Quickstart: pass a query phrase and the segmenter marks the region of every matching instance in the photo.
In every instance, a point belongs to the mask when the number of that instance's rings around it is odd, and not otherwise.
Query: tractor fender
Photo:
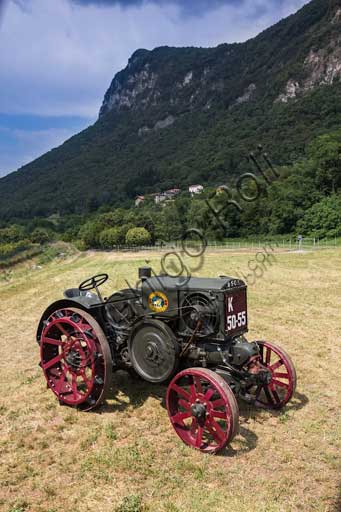
[[[44,327],[44,321],[48,319],[51,314],[55,311],[60,309],[64,309],[70,307],[76,307],[85,311],[91,314],[100,324],[102,326],[101,316],[100,311],[96,308],[91,307],[91,301],[85,301],[83,297],[78,297],[74,299],[61,299],[56,301],[49,305],[42,315],[39,323],[36,336],[36,340],[39,345],[42,331]]]

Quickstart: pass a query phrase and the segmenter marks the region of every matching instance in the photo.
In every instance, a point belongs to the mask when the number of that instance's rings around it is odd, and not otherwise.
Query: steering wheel
[[[108,274],[99,274],[83,281],[79,286],[79,290],[82,291],[88,291],[94,289],[96,289],[107,281],[109,277]]]

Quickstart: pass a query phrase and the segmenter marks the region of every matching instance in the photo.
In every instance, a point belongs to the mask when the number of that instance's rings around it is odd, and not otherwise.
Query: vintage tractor
[[[65,290],[63,298],[50,305],[44,313],[38,326],[37,339],[40,346],[41,366],[49,387],[57,397],[60,403],[88,411],[98,406],[110,394],[113,371],[123,369],[133,372],[149,383],[168,383],[166,403],[171,424],[184,443],[204,452],[215,453],[224,448],[238,432],[239,412],[236,397],[256,406],[271,409],[279,409],[286,405],[295,391],[296,375],[291,359],[284,350],[267,341],[248,342],[244,336],[247,331],[247,290],[244,282],[230,277],[210,278],[154,276],[150,267],[139,268],[139,285],[116,292],[107,298],[102,298],[99,287],[109,279],[107,274],[97,275],[85,281],[77,288]]]

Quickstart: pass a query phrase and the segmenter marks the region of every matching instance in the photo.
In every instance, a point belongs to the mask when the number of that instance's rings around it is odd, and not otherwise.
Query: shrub
[[[23,240],[21,241],[16,243],[12,243],[4,244],[0,245],[0,260],[6,260],[27,249],[30,247],[30,242],[27,240]]]
[[[151,240],[151,236],[149,232],[144,228],[132,228],[127,232],[126,237],[126,244],[130,246],[136,247],[150,244]]]
[[[122,232],[122,228],[108,228],[110,229],[105,229],[100,235],[99,240],[100,246],[104,249],[111,249],[118,245],[124,243],[124,233]]]
[[[14,243],[18,242],[24,238],[24,230],[21,226],[15,225],[11,225],[11,226],[1,229],[0,230],[0,243],[6,244],[7,243]]]
[[[301,220],[297,224],[297,231],[303,234],[321,238],[330,237],[337,237],[341,236],[341,195],[334,195],[324,199],[307,210]]]
[[[103,225],[101,223],[94,221],[89,221],[82,226],[79,232],[79,236],[83,243],[86,249],[99,247],[99,238],[101,233],[103,229]]]
[[[31,233],[30,237],[30,239],[33,243],[37,243],[41,245],[42,245],[48,242],[50,238],[49,234],[47,230],[42,228],[37,228]]]

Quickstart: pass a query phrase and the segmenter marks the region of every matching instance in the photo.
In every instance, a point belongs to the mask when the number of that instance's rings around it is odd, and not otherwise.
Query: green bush
[[[36,228],[31,234],[30,236],[30,240],[34,243],[38,243],[38,244],[42,245],[46,243],[51,239],[47,230],[43,228]]]
[[[116,246],[124,243],[125,239],[124,233],[121,228],[112,228],[106,229],[100,234],[99,241],[101,248],[106,249],[112,249]]]
[[[127,232],[126,236],[126,240],[125,240],[127,245],[130,246],[136,247],[150,244],[151,240],[151,237],[149,232],[144,228],[132,228]]]
[[[341,237],[341,195],[334,195],[324,199],[307,210],[301,220],[297,224],[297,231],[304,234],[320,238]]]
[[[9,244],[11,243],[0,245],[0,260],[6,260],[27,249],[31,247],[30,241],[26,240],[22,240],[22,241],[15,243]]]
[[[85,249],[92,248],[96,248],[100,246],[99,239],[100,235],[104,227],[103,224],[96,220],[94,221],[89,221],[84,224],[81,228],[79,232],[79,238],[83,241]]]
[[[0,244],[12,243],[16,243],[25,238],[23,226],[13,225],[12,225],[5,228],[1,229],[0,230]]]

